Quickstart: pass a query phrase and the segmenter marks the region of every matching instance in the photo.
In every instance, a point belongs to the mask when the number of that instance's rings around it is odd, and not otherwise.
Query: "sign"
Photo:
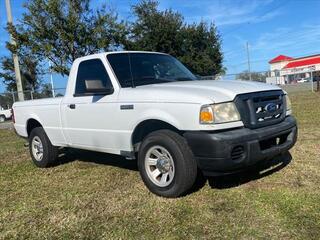
[[[316,65],[312,65],[310,66],[303,67],[297,68],[293,68],[282,70],[281,71],[281,75],[290,74],[304,73],[309,72],[316,71],[317,69]]]

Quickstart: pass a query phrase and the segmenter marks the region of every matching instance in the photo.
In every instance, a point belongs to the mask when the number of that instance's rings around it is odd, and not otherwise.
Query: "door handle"
[[[71,109],[75,109],[76,107],[76,105],[74,104],[70,104],[67,106]]]

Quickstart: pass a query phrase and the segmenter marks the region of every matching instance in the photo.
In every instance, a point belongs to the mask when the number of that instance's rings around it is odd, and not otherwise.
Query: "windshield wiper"
[[[141,76],[143,77],[134,78],[134,80],[141,80],[139,79],[148,80],[159,80],[162,81],[160,80],[165,81],[173,81],[170,79],[162,78],[158,78],[151,76]]]
[[[169,79],[171,78],[158,78],[151,76],[143,76],[141,77],[137,77],[133,79],[134,85],[136,86],[147,85],[154,84],[169,83],[179,81],[191,81],[196,80],[191,78],[185,77],[175,78]]]
[[[134,82],[136,86],[146,85],[157,84],[172,82],[174,81],[173,79],[159,78],[144,76],[142,77],[141,77],[133,79]]]

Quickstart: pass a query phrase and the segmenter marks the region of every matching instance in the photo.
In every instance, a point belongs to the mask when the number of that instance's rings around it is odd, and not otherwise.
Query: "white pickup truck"
[[[61,98],[16,102],[13,107],[14,117],[14,126],[18,135],[29,139],[29,149],[34,163],[39,167],[48,167],[56,161],[58,147],[69,147],[116,154],[132,159],[137,157],[140,174],[145,184],[153,193],[167,197],[177,197],[183,195],[193,186],[200,171],[207,176],[226,174],[242,170],[259,162],[266,161],[275,156],[287,151],[294,145],[297,135],[296,121],[291,115],[291,106],[287,94],[278,87],[261,83],[238,81],[225,81],[199,80],[183,65],[175,58],[166,54],[150,52],[109,52],[78,58],[72,65],[65,96]]]
[[[6,109],[0,108],[0,122],[4,122],[8,119],[10,119],[12,115],[11,110],[12,109]]]

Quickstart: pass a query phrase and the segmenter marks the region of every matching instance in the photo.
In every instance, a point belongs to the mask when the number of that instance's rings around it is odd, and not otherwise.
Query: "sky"
[[[224,55],[224,65],[227,69],[227,74],[238,73],[248,69],[247,58],[246,44],[248,41],[249,47],[249,52],[252,71],[264,71],[269,69],[268,61],[280,54],[282,54],[293,57],[298,57],[315,54],[320,54],[320,46],[319,42],[320,36],[320,0],[197,0],[159,0],[161,10],[170,8],[182,14],[187,23],[198,22],[202,20],[216,25],[222,40],[222,51]],[[92,5],[97,6],[101,4],[107,4],[117,11],[120,19],[129,20],[134,20],[131,11],[131,6],[139,1],[137,0],[92,0]],[[9,54],[5,47],[5,42],[9,41],[9,37],[5,29],[6,23],[5,0],[0,1],[0,56],[6,56]],[[24,11],[23,4],[24,0],[11,0],[12,12],[14,19],[14,23],[18,23]],[[66,86],[67,79],[54,74],[54,79],[55,87],[62,88]],[[0,93],[4,91],[5,87],[0,80]],[[43,82],[49,82],[49,75],[43,76]]]

